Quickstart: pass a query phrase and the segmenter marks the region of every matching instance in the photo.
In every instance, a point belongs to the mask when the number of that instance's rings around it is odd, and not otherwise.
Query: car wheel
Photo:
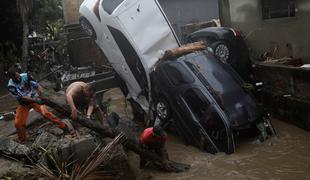
[[[225,63],[229,64],[230,62],[231,55],[231,51],[228,44],[226,42],[222,41],[218,41],[216,42],[215,42],[211,44],[211,49],[212,47],[215,56],[220,60]]]
[[[171,116],[171,111],[170,107],[168,103],[164,98],[161,98],[157,100],[155,104],[155,109],[156,115],[160,120],[165,122],[169,120],[170,120]]]
[[[85,33],[93,39],[95,40],[96,38],[96,34],[92,26],[86,18],[82,17],[80,19],[80,24]]]

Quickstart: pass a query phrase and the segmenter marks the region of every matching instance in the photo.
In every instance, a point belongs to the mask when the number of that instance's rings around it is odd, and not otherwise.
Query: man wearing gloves
[[[23,143],[26,139],[26,123],[29,113],[30,109],[32,108],[46,118],[50,120],[54,123],[58,125],[58,127],[64,129],[66,128],[66,124],[62,122],[51,112],[49,112],[44,104],[44,101],[40,97],[43,91],[42,87],[27,73],[21,73],[21,70],[17,64],[8,70],[8,74],[10,78],[8,84],[8,88],[10,95],[16,98],[19,103],[16,110],[15,125],[18,135],[18,139],[19,143]]]

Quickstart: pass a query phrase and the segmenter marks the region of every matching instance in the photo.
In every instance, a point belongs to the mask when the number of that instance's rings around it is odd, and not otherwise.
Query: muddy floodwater
[[[184,180],[189,179],[193,180],[204,179],[251,179],[255,180],[260,179],[276,180],[285,179],[299,180],[304,179],[310,179],[310,133],[294,126],[278,120],[272,120],[277,131],[279,138],[272,137],[272,138],[263,143],[259,143],[253,140],[244,140],[238,144],[236,153],[229,155],[223,153],[215,155],[202,152],[195,147],[184,145],[181,139],[173,135],[170,136],[167,146],[169,152],[170,158],[176,161],[191,164],[191,168],[190,171],[183,173],[164,173],[148,169],[144,170],[144,174],[153,176],[153,179],[175,179]]]
[[[215,180],[227,179],[236,180],[243,179],[256,180],[260,179],[265,180],[301,180],[306,179],[310,180],[310,133],[290,124],[272,118],[272,121],[279,137],[272,137],[263,143],[259,143],[253,139],[243,139],[237,144],[236,153],[229,155],[222,153],[215,155],[209,154],[189,145],[185,145],[179,137],[169,132],[167,147],[169,153],[170,159],[179,162],[190,164],[191,168],[188,172],[180,173],[167,173],[152,169],[142,169],[143,176],[152,176],[152,179],[159,180],[204,180],[208,179]],[[106,94],[109,97],[113,97],[110,111],[117,111],[120,115],[125,115],[123,100],[117,91],[112,91]]]

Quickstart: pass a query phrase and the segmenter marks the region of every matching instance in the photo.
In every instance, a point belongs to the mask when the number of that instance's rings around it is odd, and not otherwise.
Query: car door
[[[219,107],[213,98],[211,98],[211,94],[206,93],[204,88],[198,86],[194,87],[187,88],[182,95],[182,100],[184,104],[185,109],[190,116],[185,119],[186,126],[190,128],[194,137],[199,140],[199,147],[200,147],[209,151],[219,151],[223,152],[230,153],[234,152],[234,143],[232,137],[232,133],[227,125],[223,119],[226,116],[222,114],[223,112]]]

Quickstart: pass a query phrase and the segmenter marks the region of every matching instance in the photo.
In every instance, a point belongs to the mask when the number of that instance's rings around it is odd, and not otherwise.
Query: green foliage
[[[59,147],[55,146],[53,146],[48,149],[42,148],[44,147],[39,147],[39,151],[40,149],[41,151],[46,158],[48,167],[42,164],[36,164],[37,168],[41,170],[42,173],[49,177],[53,179],[69,179],[70,176],[68,172],[68,166],[70,166],[70,165],[69,161],[64,159],[61,153],[61,149]]]
[[[41,34],[53,40],[56,39],[59,33],[62,29],[64,24],[63,19],[62,3],[61,0],[35,0],[35,7],[33,13],[33,18],[31,19],[32,23],[32,30],[38,32],[36,33]]]
[[[14,43],[10,41],[6,41],[2,43],[0,43],[0,61],[3,66],[3,68],[4,70],[9,68],[10,67],[19,60],[17,56],[16,57],[17,51],[17,49]]]
[[[63,30],[64,24],[62,8],[62,0],[19,0],[13,2],[9,5],[8,1],[4,1],[1,3],[3,6],[1,11],[4,16],[3,20],[5,20],[1,22],[5,29],[9,29],[8,33],[4,37],[0,39],[0,74],[14,63],[19,61],[20,54],[22,51],[22,56],[25,61],[27,58],[29,49],[27,40],[26,35],[24,36],[22,32],[23,28],[22,27],[24,23],[28,24],[30,29],[29,34],[35,32],[46,40],[46,42],[51,41],[57,41],[57,43],[53,44],[56,48],[56,52],[63,52],[66,44],[65,40],[64,29]],[[20,46],[19,42],[23,42],[23,46]],[[14,10],[16,17],[14,17],[14,13],[10,12]],[[58,59],[63,58],[61,54]],[[19,26],[13,25],[11,24],[19,24]],[[26,29],[24,33],[29,33]],[[40,50],[41,51],[40,47],[36,47]],[[9,8],[11,11],[8,11]]]
[[[53,41],[53,46],[55,47],[56,51],[55,57],[58,62],[63,62],[65,58],[66,57],[62,55],[65,51],[66,47],[66,37],[64,31],[64,21],[63,16],[62,1],[60,0],[34,0],[35,4],[35,9],[34,7],[33,15],[31,21],[31,31],[33,31],[42,36],[43,36],[47,43]]]

